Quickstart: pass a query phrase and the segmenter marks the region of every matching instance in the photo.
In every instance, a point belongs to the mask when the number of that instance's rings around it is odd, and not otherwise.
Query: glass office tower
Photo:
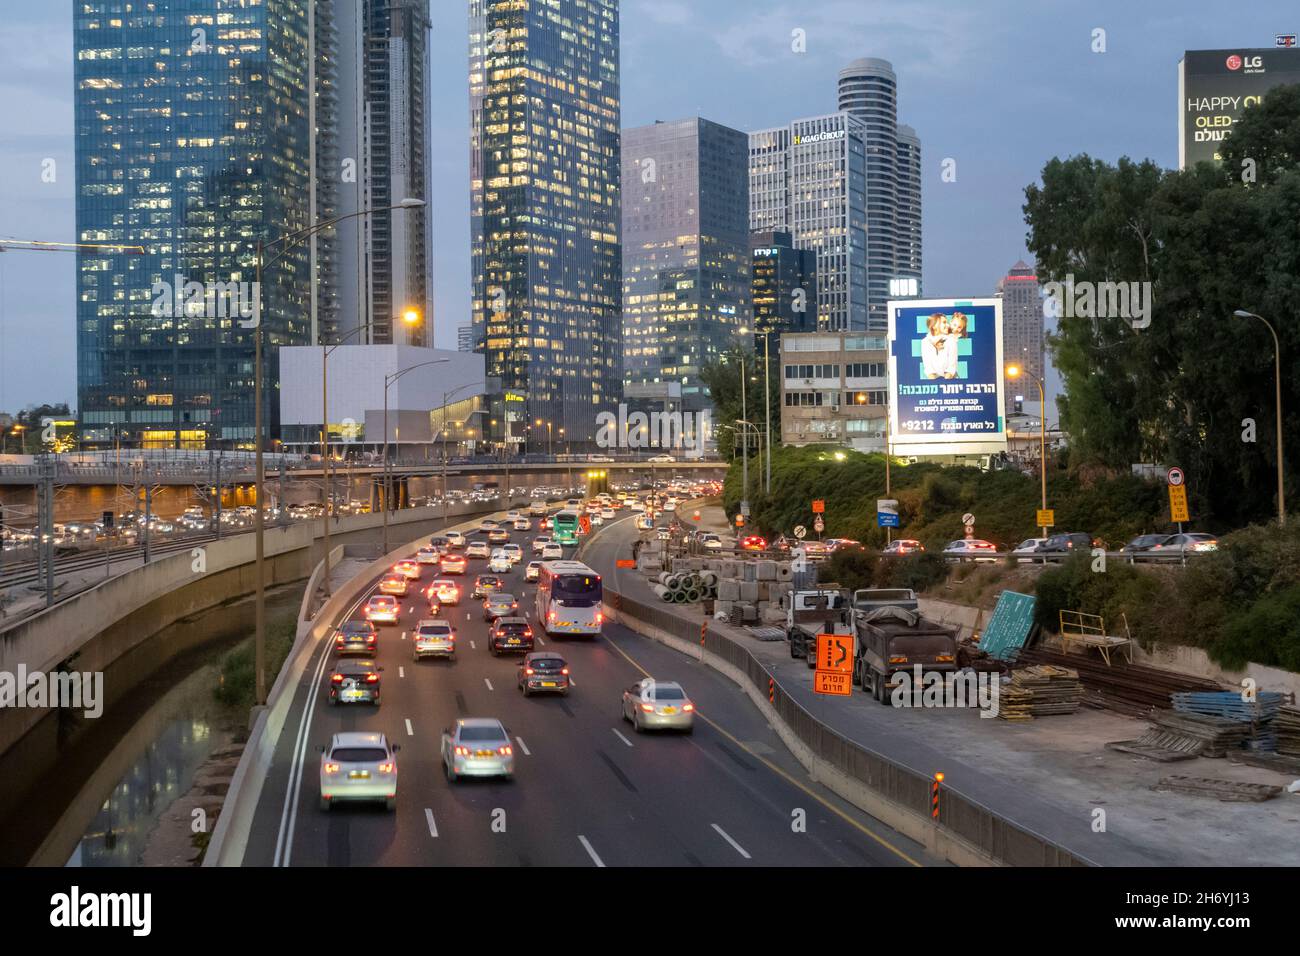
[[[702,365],[714,362],[737,341],[737,330],[751,324],[748,230],[748,135],[700,118],[630,128],[623,133],[623,354],[625,386],[678,382],[684,409],[697,411],[711,404],[699,376]]]
[[[594,441],[596,413],[615,410],[621,391],[620,323],[621,319],[619,21],[618,0],[487,0],[482,9],[483,84],[481,110],[482,169],[482,310],[475,314],[475,338],[483,343],[488,377],[499,379],[502,392],[524,397],[528,449],[546,451],[548,431],[576,449]],[[524,437],[521,428],[512,425],[512,438]]]
[[[149,4],[125,4],[118,0],[81,0],[74,11],[76,196],[78,242],[143,245],[144,255],[80,253],[77,262],[78,400],[85,444],[157,447],[251,447],[254,431],[254,336],[235,304],[252,305],[256,243],[308,225],[309,159],[308,91],[311,81],[305,0],[157,0]],[[263,276],[265,428],[277,433],[276,350],[279,345],[310,343],[310,252],[300,244]],[[196,284],[207,291],[220,284],[231,293],[218,301],[210,293],[176,307],[172,286]]]

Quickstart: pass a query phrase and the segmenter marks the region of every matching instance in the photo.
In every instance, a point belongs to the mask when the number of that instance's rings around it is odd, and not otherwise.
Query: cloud
[[[623,15],[643,16],[656,23],[672,26],[681,26],[691,22],[694,18],[694,10],[690,5],[680,0],[633,0],[623,12]]]

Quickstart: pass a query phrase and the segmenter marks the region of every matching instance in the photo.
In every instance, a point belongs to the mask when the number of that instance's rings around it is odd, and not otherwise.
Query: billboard
[[[1006,448],[1003,394],[1003,334],[1001,299],[909,299],[888,302],[889,369],[889,449],[892,454],[903,456],[975,455],[1003,452]]]
[[[1269,48],[1265,49],[1234,49],[1185,52],[1178,69],[1179,101],[1179,168],[1184,169],[1203,161],[1219,162],[1219,147],[1245,109],[1260,102],[1268,90],[1278,85],[1300,83],[1300,48]]]

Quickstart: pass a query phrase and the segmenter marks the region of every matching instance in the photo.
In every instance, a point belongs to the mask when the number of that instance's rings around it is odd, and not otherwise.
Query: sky
[[[872,56],[891,60],[898,78],[899,121],[915,127],[922,141],[924,294],[935,297],[992,295],[997,279],[1026,252],[1022,194],[1049,158],[1084,153],[1112,162],[1122,156],[1149,158],[1171,168],[1177,164],[1177,63],[1185,49],[1272,47],[1274,34],[1300,32],[1300,7],[1284,0],[1229,4],[1202,0],[729,0],[622,0],[622,106],[624,127],[697,115],[748,132],[835,110],[837,72],[855,57]],[[71,0],[0,0],[0,237],[75,241]],[[465,0],[431,0],[433,174],[436,345],[455,348],[457,326],[469,322],[468,125],[466,10]],[[0,411],[46,402],[76,402],[74,255],[0,251]],[[42,182],[42,162],[54,159],[55,182]],[[956,181],[941,178],[945,160],[955,160]],[[807,38],[803,53],[791,48],[795,29]],[[1093,52],[1095,31],[1104,30],[1105,52]]]

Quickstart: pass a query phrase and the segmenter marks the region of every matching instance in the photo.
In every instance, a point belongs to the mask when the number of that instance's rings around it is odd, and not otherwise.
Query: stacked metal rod
[[[1116,661],[1109,666],[1098,657],[1082,654],[1068,654],[1035,647],[1022,650],[1017,659],[1017,666],[1032,664],[1051,664],[1076,670],[1084,690],[1083,702],[1085,706],[1137,716],[1146,716],[1157,710],[1171,707],[1171,695],[1181,692],[1198,691],[1219,691],[1222,687],[1217,681],[1147,666]]]

